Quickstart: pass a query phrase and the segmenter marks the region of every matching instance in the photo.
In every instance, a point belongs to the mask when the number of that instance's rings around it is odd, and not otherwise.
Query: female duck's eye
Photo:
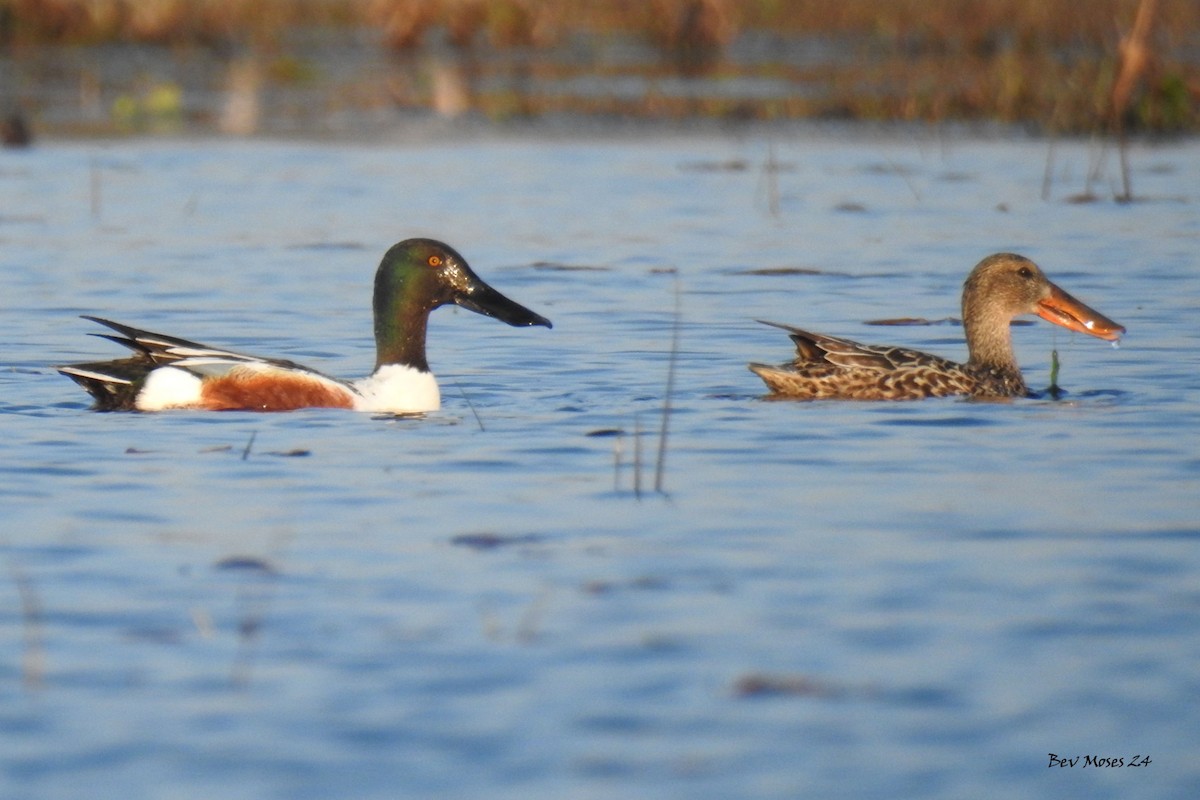
[[[439,267],[442,263],[442,258],[436,255],[432,255],[428,257],[427,262],[430,267]]]
[[[1031,278],[1033,274],[1031,269],[1027,267],[1021,267],[1018,271],[1018,275],[1023,278]]]

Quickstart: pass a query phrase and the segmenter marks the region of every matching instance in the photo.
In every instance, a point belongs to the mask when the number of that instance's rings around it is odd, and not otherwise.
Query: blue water
[[[1186,797],[1200,792],[1196,663],[1200,657],[1200,405],[1199,147],[1194,142],[1132,149],[1134,204],[1112,203],[1116,163],[1110,152],[1092,203],[1077,203],[1096,145],[1058,142],[1043,197],[1048,143],[907,130],[880,136],[853,131],[595,138],[421,137],[388,143],[61,142],[0,156],[0,508],[0,795],[16,798],[639,797]],[[329,373],[358,378],[373,365],[369,297],[376,260],[392,242],[417,234],[447,239],[499,290],[554,320],[555,329],[514,329],[460,310],[434,312],[428,357],[442,384],[445,409],[424,419],[379,419],[345,412],[98,414],[52,364],[118,355],[79,314],[91,313],[209,343],[304,361]],[[956,316],[961,279],[980,257],[1001,249],[1028,254],[1066,289],[1129,328],[1119,349],[1038,322],[1013,331],[1030,386],[1045,388],[1057,349],[1063,400],[874,404],[765,402],[745,362],[786,360],[790,342],[758,318],[963,357],[958,327],[870,327],[867,319]],[[680,341],[660,493],[653,488],[676,302]],[[1048,769],[1049,755],[1153,759],[1146,767]]]

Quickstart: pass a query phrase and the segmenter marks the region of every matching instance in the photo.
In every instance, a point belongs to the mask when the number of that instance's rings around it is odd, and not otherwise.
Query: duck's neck
[[[975,306],[968,301],[964,301],[963,312],[963,324],[968,347],[969,357],[968,364],[972,366],[1020,374],[1013,350],[1011,334],[1011,319],[1006,315],[997,313],[986,307]]]
[[[426,358],[426,334],[428,318],[431,309],[424,305],[411,293],[404,293],[403,287],[376,280],[374,300],[374,329],[377,351],[376,370],[383,366],[397,364],[428,372],[429,368]]]

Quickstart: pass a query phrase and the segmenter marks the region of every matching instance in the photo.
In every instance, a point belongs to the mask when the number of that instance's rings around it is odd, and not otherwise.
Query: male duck
[[[290,361],[241,354],[142,330],[95,317],[85,317],[117,331],[121,335],[95,334],[134,350],[134,357],[112,361],[66,365],[57,369],[91,393],[97,409],[154,411],[168,409],[276,411],[313,407],[332,407],[371,412],[413,413],[437,410],[441,406],[438,385],[427,365],[425,345],[428,316],[432,310],[449,302],[515,326],[552,326],[550,321],[502,295],[477,276],[460,254],[443,242],[415,237],[394,245],[384,255],[375,276],[373,307],[377,354],[375,370],[368,378],[352,382],[340,381]]]
[[[997,398],[1021,396],[1029,394],[1013,353],[1010,324],[1014,317],[1030,312],[1065,328],[1107,340],[1117,340],[1126,329],[1077,300],[1049,281],[1035,262],[1019,255],[999,252],[982,260],[965,280],[962,298],[962,316],[969,356],[965,365],[922,352],[895,347],[868,345],[767,322],[790,332],[798,353],[793,361],[776,367],[752,362],[748,367],[762,378],[775,396],[802,399],[906,400],[937,396],[962,395]]]

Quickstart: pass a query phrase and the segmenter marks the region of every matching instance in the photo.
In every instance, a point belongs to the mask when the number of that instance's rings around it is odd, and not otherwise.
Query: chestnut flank
[[[286,411],[314,407],[353,409],[354,405],[351,393],[346,389],[320,378],[279,373],[258,373],[234,370],[226,376],[215,379],[205,380],[201,388],[200,407],[210,410]]]

